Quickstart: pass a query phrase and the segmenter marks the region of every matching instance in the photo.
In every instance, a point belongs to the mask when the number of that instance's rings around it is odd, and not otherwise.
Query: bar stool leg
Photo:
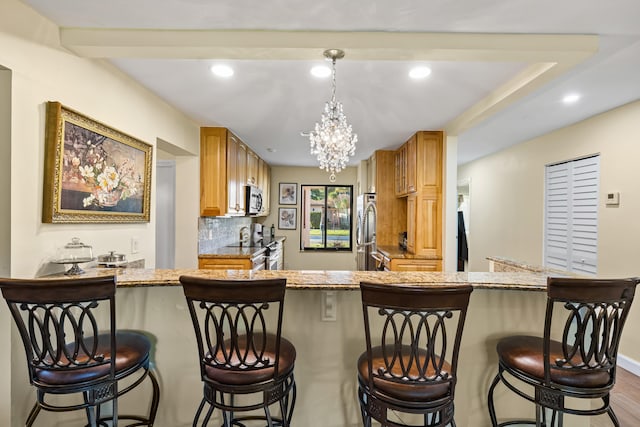
[[[198,424],[197,424],[203,409],[206,402],[205,398],[204,397],[201,401],[199,406],[196,412],[192,426],[193,427],[197,427]]]
[[[613,423],[615,427],[620,427],[620,424],[613,410],[613,408],[609,407],[609,410],[608,408],[607,413],[609,417]]]
[[[159,384],[155,375],[150,369],[148,374],[152,383],[152,390],[153,388],[152,396],[152,400],[148,419],[149,419],[148,427],[153,427],[157,413],[159,405],[159,401],[160,389]]]
[[[491,385],[489,390],[488,401],[489,412],[492,425],[492,427],[498,427],[494,404],[494,391],[496,387],[500,381],[501,372],[499,371],[495,377]]]
[[[36,402],[30,412],[27,419],[26,424],[27,427],[31,427],[35,421],[35,420],[41,409],[40,405]]]

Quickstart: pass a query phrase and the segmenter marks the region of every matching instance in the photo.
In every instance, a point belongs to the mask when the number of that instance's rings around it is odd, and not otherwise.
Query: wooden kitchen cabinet
[[[407,152],[407,148],[405,144],[396,150],[395,157],[395,172],[394,176],[395,188],[395,195],[398,197],[406,195],[407,182],[406,181],[406,168],[407,164],[406,160]]]
[[[201,132],[200,157],[200,216],[245,215],[245,186],[250,183],[260,186],[268,196],[270,187],[270,175],[266,164],[267,174],[262,177],[262,184],[258,184],[260,168],[260,159],[253,151],[228,129],[220,127],[202,127]],[[264,210],[261,215],[268,215],[268,209]],[[265,166],[261,169],[264,175]]]
[[[227,146],[227,174],[226,178],[228,183],[228,193],[227,214],[243,215],[245,212],[245,190],[247,171],[247,147],[234,135],[228,131]]]
[[[407,251],[415,255],[437,258],[442,258],[442,177],[443,169],[442,165],[443,155],[444,133],[440,131],[420,131],[413,135],[398,151],[405,153],[396,157],[396,168],[400,167],[403,171],[396,170],[396,177],[404,175],[404,186],[401,196],[406,202],[406,213]],[[405,164],[399,164],[398,160],[403,160]]]
[[[416,243],[416,227],[417,223],[416,219],[417,211],[417,195],[413,194],[408,196],[406,200],[407,214],[407,222],[406,233],[407,231],[406,250],[410,253],[415,253]]]
[[[378,245],[398,245],[398,234],[406,230],[406,222],[407,214],[404,199],[396,198],[394,190],[394,180],[396,153],[394,150],[378,150],[371,156],[375,165],[375,175],[369,185],[374,187],[376,191],[376,205],[377,209],[376,230],[376,241]]]
[[[396,247],[387,247],[379,247],[378,252],[372,254],[372,255],[376,261],[376,266],[378,270],[391,271],[442,271],[442,261],[439,259],[429,259],[409,257],[404,253],[403,253]]]
[[[258,186],[262,189],[263,197],[262,212],[261,210],[260,216],[268,216],[270,212],[270,186],[271,174],[270,167],[263,159],[259,158],[258,161]]]
[[[411,138],[396,151],[395,168],[395,193],[397,197],[401,197],[416,191],[417,189],[417,134],[414,134]]]
[[[247,158],[246,183],[252,185],[259,186],[259,182],[258,178],[259,172],[259,158],[256,153],[249,149],[247,149],[247,155],[246,153]]]
[[[198,268],[201,269],[226,270],[252,270],[252,262],[250,258],[199,258],[198,263]]]
[[[404,259],[394,259],[396,258],[390,260],[389,267],[389,271],[430,271],[434,272],[438,271],[442,271],[442,264],[441,260],[426,260]]]

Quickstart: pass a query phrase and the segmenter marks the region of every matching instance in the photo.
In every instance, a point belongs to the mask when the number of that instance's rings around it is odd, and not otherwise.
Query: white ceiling
[[[418,129],[444,129],[451,135],[458,135],[458,163],[464,163],[640,98],[640,1],[636,0],[392,0],[277,0],[273,1],[158,0],[23,0],[61,27],[61,44],[82,57],[105,58],[203,126],[228,126],[271,165],[317,165],[308,150],[308,139],[299,134],[312,129],[330,95],[330,80],[319,80],[308,74],[312,66],[323,62],[322,51],[328,48],[343,48],[347,55],[337,63],[337,97],[360,140],[353,164],[380,148],[396,148]],[[222,80],[211,75],[208,67],[222,61],[236,69],[233,78]],[[425,81],[410,81],[407,72],[415,64],[429,64],[433,71]],[[580,103],[565,107],[559,100],[568,92],[582,93]]]

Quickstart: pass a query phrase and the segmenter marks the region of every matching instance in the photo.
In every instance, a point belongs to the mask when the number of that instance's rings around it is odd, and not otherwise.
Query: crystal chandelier
[[[310,133],[310,151],[312,155],[316,155],[320,164],[320,168],[330,172],[330,182],[335,182],[337,173],[346,167],[350,156],[355,155],[355,147],[357,140],[357,134],[353,133],[352,126],[347,123],[347,119],[343,112],[343,105],[336,100],[336,73],[335,68],[336,60],[344,57],[344,51],[337,49],[324,50],[325,59],[332,61],[332,96],[330,101],[326,103],[320,122],[315,124],[315,130]]]

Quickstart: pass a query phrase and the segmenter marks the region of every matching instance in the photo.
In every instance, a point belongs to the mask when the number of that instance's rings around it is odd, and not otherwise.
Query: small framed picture
[[[279,183],[279,204],[286,205],[297,205],[297,183]]]
[[[296,230],[297,212],[297,208],[279,208],[278,221],[278,228],[288,230]]]

